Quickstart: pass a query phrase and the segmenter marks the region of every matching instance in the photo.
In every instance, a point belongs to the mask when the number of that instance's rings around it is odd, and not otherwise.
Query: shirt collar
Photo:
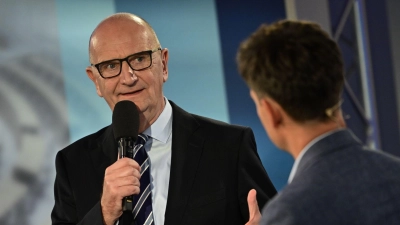
[[[337,129],[329,131],[318,136],[309,142],[302,150],[297,158],[296,158],[293,166],[288,179],[288,183],[290,184],[294,177],[296,173],[300,162],[305,153],[316,143],[326,137],[332,134],[341,130],[343,129],[341,128],[339,129]]]
[[[146,129],[143,133],[161,142],[166,143],[170,136],[172,132],[172,108],[167,98],[165,97],[164,96],[165,106],[162,112],[157,119],[150,127]]]

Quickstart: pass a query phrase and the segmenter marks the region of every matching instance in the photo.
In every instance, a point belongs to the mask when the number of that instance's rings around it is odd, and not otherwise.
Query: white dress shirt
[[[164,96],[165,106],[162,112],[155,122],[147,129],[143,133],[149,136],[149,140],[145,143],[145,150],[147,151],[150,161],[151,186],[152,194],[152,202],[154,222],[155,225],[160,225],[164,224],[164,219],[168,194],[171,160],[172,129],[172,107],[168,101]]]

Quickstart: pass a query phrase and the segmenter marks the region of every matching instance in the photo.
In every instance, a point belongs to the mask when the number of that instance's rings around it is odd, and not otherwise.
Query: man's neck
[[[149,118],[143,113],[140,113],[139,116],[140,122],[139,133],[143,132],[145,130],[151,126],[158,118],[164,109],[166,104],[166,99],[163,95],[163,99],[160,102],[159,107],[155,109],[156,111],[156,112],[153,117]]]
[[[324,123],[318,122],[313,122],[309,123],[292,125],[287,131],[285,137],[285,141],[286,145],[285,145],[284,149],[292,155],[296,159],[299,155],[306,145],[319,136],[325,133],[339,129],[345,127],[339,125],[335,122],[328,122]]]

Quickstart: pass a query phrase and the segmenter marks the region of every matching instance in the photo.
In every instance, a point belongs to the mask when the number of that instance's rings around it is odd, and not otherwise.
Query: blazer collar
[[[112,124],[106,130],[104,137],[101,144],[102,150],[105,155],[110,159],[112,163],[116,161],[118,156],[118,152],[117,145],[118,145],[114,137]]]
[[[113,132],[112,125],[104,128],[102,134],[100,135],[89,144],[89,150],[90,148],[89,154],[93,164],[96,168],[95,169],[97,172],[97,176],[99,176],[99,179],[103,180],[104,176],[105,169],[117,160],[117,143],[114,138]]]
[[[319,158],[324,155],[331,153],[334,151],[338,151],[350,145],[361,145],[361,143],[353,133],[348,129],[343,129],[332,134],[320,140],[310,147],[304,155],[299,163],[297,171],[294,177],[299,174],[310,166]]]

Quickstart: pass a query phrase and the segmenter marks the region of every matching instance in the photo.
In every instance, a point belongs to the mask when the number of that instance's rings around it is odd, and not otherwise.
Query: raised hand
[[[261,219],[261,214],[259,209],[258,204],[256,197],[256,193],[257,194],[255,189],[251,189],[248,194],[247,200],[249,209],[249,221],[244,225],[258,225]]]

